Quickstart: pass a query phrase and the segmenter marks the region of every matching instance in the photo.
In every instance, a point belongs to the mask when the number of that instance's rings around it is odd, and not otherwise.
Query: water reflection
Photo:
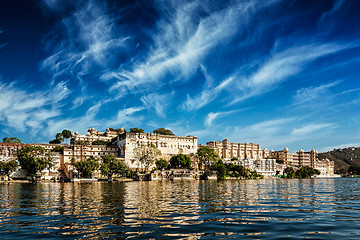
[[[93,239],[110,238],[123,239],[131,237],[137,239],[199,239],[249,238],[268,239],[285,238],[289,235],[293,238],[330,238],[340,237],[355,238],[359,237],[360,203],[360,179],[266,179],[260,180],[225,181],[194,181],[190,180],[141,182],[52,183],[33,184],[27,183],[0,183],[0,233],[2,239],[11,239],[26,236],[30,238],[54,238],[69,239],[84,238]]]

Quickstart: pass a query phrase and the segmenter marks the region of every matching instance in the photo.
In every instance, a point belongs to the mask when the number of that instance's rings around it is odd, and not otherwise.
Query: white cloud
[[[208,114],[205,119],[204,124],[206,128],[208,128],[212,126],[213,122],[217,119],[222,118],[228,115],[232,114],[236,112],[238,112],[241,110],[233,110],[235,111],[219,112],[212,112],[208,113]]]
[[[32,131],[38,131],[40,127],[44,127],[47,120],[58,116],[62,113],[59,109],[61,106],[61,102],[67,98],[70,93],[66,86],[66,83],[60,81],[60,83],[45,91],[30,92],[20,89],[15,86],[15,83],[9,84],[0,83],[0,102],[2,103],[0,107],[0,120],[3,125],[16,129],[16,131],[23,132],[29,128]]]
[[[321,123],[317,124],[311,124],[303,126],[299,128],[294,128],[292,131],[292,133],[293,137],[298,138],[305,136],[310,136],[321,130],[330,128],[334,127],[334,125],[330,123]]]
[[[187,81],[189,76],[195,73],[206,57],[215,47],[226,42],[234,37],[237,32],[245,30],[244,26],[249,22],[250,16],[254,16],[258,10],[268,5],[253,2],[240,2],[234,3],[216,10],[210,9],[210,5],[202,1],[198,0],[187,3],[180,1],[159,1],[157,7],[163,18],[158,21],[156,30],[151,36],[154,42],[150,47],[146,59],[134,60],[132,66],[117,72],[111,71],[102,77],[106,79],[116,78],[119,82],[113,86],[113,90],[119,88],[122,94],[129,89],[136,87],[154,86],[149,83],[159,82],[171,73],[170,81],[175,81],[180,79]]]
[[[343,144],[331,146],[327,146],[320,149],[319,148],[319,152],[326,152],[331,151],[335,149],[338,149],[352,147],[360,147],[360,142],[355,142],[351,143]]]
[[[173,93],[167,94],[163,94],[151,93],[151,94],[144,96],[141,97],[141,100],[148,109],[154,109],[159,117],[165,118],[166,116],[166,110],[171,100]]]
[[[306,108],[316,106],[317,109],[318,105],[319,104],[325,102],[329,102],[329,97],[333,97],[329,89],[336,86],[341,82],[339,81],[334,81],[336,82],[332,82],[325,84],[319,86],[313,87],[302,88],[298,90],[293,98],[293,102],[292,107],[304,107]]]
[[[258,67],[256,71],[248,77],[243,77],[241,72],[236,73],[238,79],[237,83],[237,87],[240,93],[232,102],[232,104],[248,99],[248,98],[264,94],[271,91],[282,82],[287,80],[291,77],[300,72],[309,64],[316,59],[332,54],[334,54],[340,51],[354,47],[352,44],[335,44],[313,43],[289,48],[284,51],[274,53],[271,58]]]

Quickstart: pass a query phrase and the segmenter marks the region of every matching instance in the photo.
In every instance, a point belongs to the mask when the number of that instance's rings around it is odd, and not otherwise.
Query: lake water
[[[23,183],[0,183],[0,239],[151,239],[297,239],[301,238],[318,239],[360,239],[360,178],[339,178],[337,179],[281,179],[209,181],[181,180],[173,181],[131,182],[60,183],[43,183],[39,184]]]

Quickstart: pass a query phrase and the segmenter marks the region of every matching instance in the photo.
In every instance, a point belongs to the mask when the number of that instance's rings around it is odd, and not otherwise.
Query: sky
[[[56,133],[66,129],[83,134],[91,127],[104,131],[108,128],[142,128],[148,133],[160,127],[171,129],[178,136],[197,135],[199,143],[204,144],[209,141],[220,141],[226,138],[231,142],[248,142],[260,144],[261,148],[280,150],[286,146],[294,152],[300,149],[324,151],[345,147],[360,146],[360,24],[360,2],[356,0],[266,0],[232,0],[226,1],[204,0],[183,1],[171,0],[116,1],[92,0],[13,0],[0,2],[0,138],[16,136],[24,142],[47,142],[55,137]]]

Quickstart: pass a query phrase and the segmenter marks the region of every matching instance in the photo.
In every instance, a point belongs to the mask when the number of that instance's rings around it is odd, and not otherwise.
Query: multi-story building
[[[94,128],[90,128],[85,135],[81,135],[77,132],[74,132],[70,140],[71,144],[86,143],[91,143],[96,140],[109,141],[121,134],[125,133],[125,129],[121,127],[120,129],[112,130],[108,128],[107,128],[105,132],[101,132],[100,130],[96,131],[95,130]]]
[[[113,139],[113,144],[119,148],[119,156],[125,159],[126,164],[133,170],[139,168],[140,164],[135,157],[135,152],[137,147],[141,145],[146,145],[153,144],[161,153],[161,158],[168,160],[174,155],[181,154],[191,155],[196,153],[198,145],[197,142],[197,137],[191,136],[184,137],[180,136],[168,135],[164,135],[152,133],[124,133]]]
[[[245,159],[262,159],[266,158],[269,154],[268,150],[266,148],[262,150],[259,145],[260,144],[248,143],[230,143],[227,138],[222,141],[215,141],[207,142],[206,145],[207,146],[214,149],[214,151],[218,154],[221,159],[227,160],[236,157],[234,158]]]
[[[288,148],[286,147],[281,151],[270,151],[270,156],[276,158],[277,162],[287,167],[293,167],[297,168],[305,166],[311,167],[317,169],[323,174],[334,174],[334,162],[329,160],[319,160],[318,157],[318,153],[317,151],[313,149],[310,151],[305,151],[301,149],[295,153],[290,153]]]
[[[232,162],[247,168],[251,170],[254,170],[261,174],[265,176],[271,176],[276,174],[276,160],[274,159],[268,158],[269,154],[268,150],[260,148],[259,144],[249,143],[230,143],[227,138],[222,141],[215,141],[207,142],[206,145],[207,146],[214,149],[214,150],[224,162]],[[234,162],[230,160],[236,158],[238,159]]]
[[[72,145],[63,149],[63,153],[60,159],[60,165],[58,169],[60,173],[62,178],[67,179],[72,179],[71,173],[74,169],[71,165],[71,160],[80,161],[84,160],[88,158],[99,158],[106,155],[113,155],[117,158],[119,154],[119,150],[117,147],[101,145]]]

